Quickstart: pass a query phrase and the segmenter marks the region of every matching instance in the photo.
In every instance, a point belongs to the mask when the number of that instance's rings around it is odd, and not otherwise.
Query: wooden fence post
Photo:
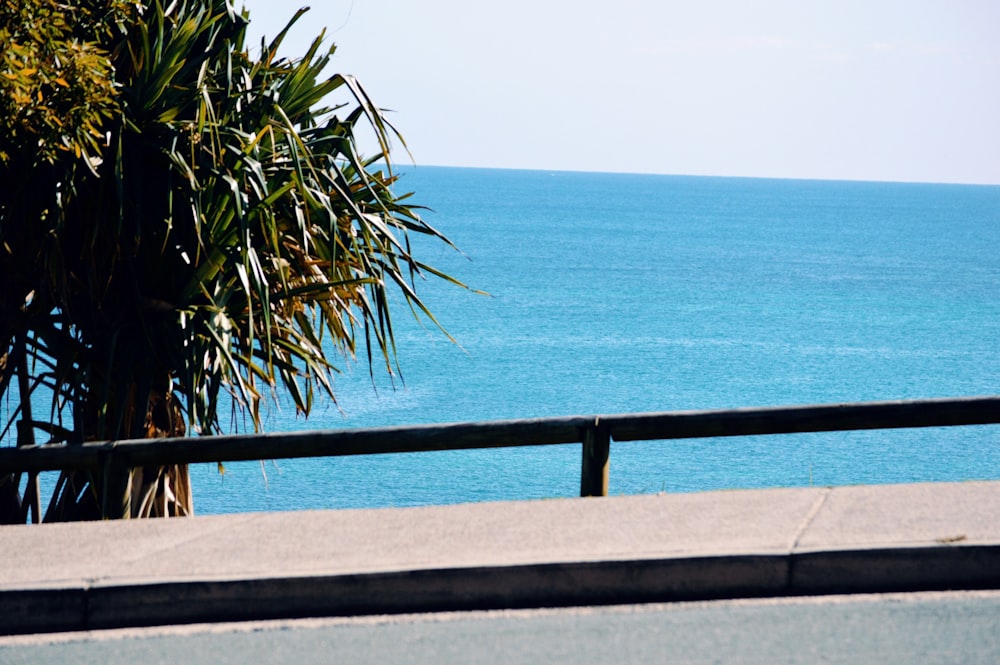
[[[610,430],[600,423],[600,419],[596,418],[593,424],[585,429],[582,450],[581,483],[580,497],[597,496],[608,496],[610,440]]]

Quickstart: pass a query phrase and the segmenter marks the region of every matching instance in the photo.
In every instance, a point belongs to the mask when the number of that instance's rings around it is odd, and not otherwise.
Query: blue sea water
[[[436,243],[417,243],[417,256],[490,295],[464,290],[432,280],[420,284],[425,300],[457,343],[397,308],[397,340],[403,381],[393,384],[377,372],[374,387],[365,362],[348,368],[336,383],[339,405],[321,405],[307,422],[288,407],[271,409],[267,429],[283,431],[552,416],[1000,394],[1000,187],[980,186],[756,179],[416,167],[406,171],[402,187],[432,209],[424,215],[462,250],[461,254]],[[1000,427],[983,426],[611,444],[611,494],[700,491],[714,489],[1000,478]],[[390,506],[573,496],[579,491],[578,445],[232,464],[220,476],[213,464],[192,469],[198,512]]]

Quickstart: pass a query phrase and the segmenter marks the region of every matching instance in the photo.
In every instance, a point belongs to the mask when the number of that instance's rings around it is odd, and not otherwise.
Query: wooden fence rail
[[[34,472],[77,469],[92,471],[177,464],[491,448],[582,443],[581,496],[607,495],[610,442],[877,429],[1000,424],[1000,396],[857,403],[587,416],[282,433],[132,440],[0,448],[0,473]]]

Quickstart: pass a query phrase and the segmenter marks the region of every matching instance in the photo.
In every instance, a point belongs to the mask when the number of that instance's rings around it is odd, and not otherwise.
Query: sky
[[[760,177],[1000,184],[1000,3],[996,0],[841,0],[831,1],[661,0],[476,2],[468,0],[317,0],[285,42],[285,57],[299,57],[322,29],[337,48],[332,71],[354,75],[402,133],[416,165],[428,165]],[[254,44],[283,28],[298,6],[272,0],[242,0],[249,10]],[[395,159],[406,164],[411,159],[401,150]]]

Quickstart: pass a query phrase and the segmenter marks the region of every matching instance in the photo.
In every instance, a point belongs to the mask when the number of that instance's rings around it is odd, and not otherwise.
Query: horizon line
[[[769,180],[793,180],[798,181],[888,184],[905,184],[948,185],[979,187],[1000,187],[1000,181],[982,181],[974,182],[953,180],[901,179],[885,179],[854,177],[838,177],[755,175],[743,175],[711,173],[686,173],[649,171],[605,170],[585,168],[559,168],[494,166],[421,163],[417,162],[397,163],[394,168],[412,168],[417,167],[466,169],[475,170],[524,171],[578,174],[626,175],[649,176]]]

